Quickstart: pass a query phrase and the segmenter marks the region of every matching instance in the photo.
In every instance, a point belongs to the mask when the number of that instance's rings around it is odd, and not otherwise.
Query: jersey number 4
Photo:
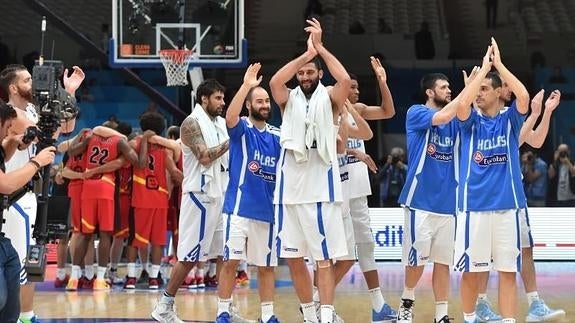
[[[91,164],[97,164],[101,165],[105,164],[109,155],[109,153],[108,149],[101,149],[98,147],[93,147],[92,150],[89,160]]]

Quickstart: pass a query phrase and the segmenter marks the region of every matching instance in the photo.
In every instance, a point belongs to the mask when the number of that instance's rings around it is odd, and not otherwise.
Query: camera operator
[[[24,65],[10,65],[0,72],[0,86],[4,92],[8,94],[8,103],[15,108],[17,115],[10,130],[11,134],[15,136],[25,134],[14,155],[6,165],[6,171],[11,172],[27,164],[35,154],[35,144],[29,145],[36,137],[35,125],[39,121],[38,112],[33,103],[32,76]],[[32,235],[37,213],[37,202],[36,195],[32,192],[28,192],[13,205],[5,214],[6,222],[2,231],[11,239],[14,246],[22,263],[19,282],[22,286],[20,290],[21,309],[20,320],[25,323],[30,322],[36,322],[36,317],[33,310],[34,284],[27,283],[27,274],[24,265],[29,245],[35,244],[35,240]],[[85,77],[83,71],[78,67],[74,66],[72,75],[68,76],[68,69],[64,71],[63,81],[66,92],[73,96]],[[73,128],[73,123],[65,125],[69,128]],[[63,132],[70,132],[74,129],[67,129]]]
[[[571,159],[568,145],[564,144],[560,144],[554,154],[554,162],[550,165],[548,170],[549,188],[549,199],[552,206],[571,207],[575,206],[575,167]]]
[[[398,198],[404,185],[407,171],[407,166],[405,163],[405,154],[403,149],[398,147],[393,147],[390,154],[388,156],[386,162],[380,171],[380,206],[385,207],[395,207],[399,206],[398,202]]]
[[[547,178],[546,174],[547,168],[547,164],[532,151],[527,151],[522,154],[521,161],[521,167],[522,171],[524,188],[527,199],[528,206],[533,207],[543,207],[546,205],[547,183]]]
[[[5,201],[8,195],[13,193],[27,184],[41,167],[50,164],[54,159],[55,153],[55,149],[51,147],[43,150],[20,167],[9,173],[5,173],[5,157],[11,154],[16,146],[12,144],[14,138],[7,139],[7,133],[13,122],[17,117],[15,109],[0,100],[0,140],[2,140],[2,147],[0,147],[0,190],[1,200]],[[17,252],[11,243],[11,240],[0,233],[0,322],[6,322],[13,323],[17,322],[20,314],[20,299],[19,301],[21,259]],[[3,205],[4,208],[8,205]]]

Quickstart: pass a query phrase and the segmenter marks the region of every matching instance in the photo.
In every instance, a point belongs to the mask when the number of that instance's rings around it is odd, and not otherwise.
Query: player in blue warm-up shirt
[[[529,96],[524,86],[502,63],[497,43],[492,38],[493,58],[493,65],[507,82],[517,99],[510,107],[502,108],[500,104],[501,79],[497,73],[490,73],[483,79],[476,102],[479,109],[468,110],[467,115],[457,115],[460,120],[461,152],[461,162],[459,168],[459,191],[455,257],[455,269],[463,272],[461,287],[462,306],[465,322],[477,322],[475,311],[480,272],[488,271],[492,268],[499,272],[500,285],[500,294],[499,305],[504,323],[515,322],[516,310],[516,286],[515,275],[521,266],[518,210],[525,206],[525,197],[521,184],[521,175],[519,153],[519,134],[526,114],[528,110]]]
[[[217,322],[241,321],[231,309],[231,294],[235,285],[235,276],[236,268],[240,260],[247,260],[247,262],[258,266],[258,285],[261,303],[261,322],[272,323],[279,322],[273,312],[274,276],[273,266],[277,266],[277,256],[275,240],[273,193],[275,185],[276,167],[280,151],[279,130],[265,122],[270,118],[270,98],[266,90],[259,86],[262,78],[256,77],[262,65],[258,63],[249,66],[245,74],[243,83],[231,102],[226,114],[226,122],[230,139],[229,182],[223,207],[225,240],[224,255],[224,264],[219,275]],[[244,101],[249,113],[249,118],[239,118]]]
[[[423,272],[424,266],[429,260],[434,263],[433,285],[436,303],[435,322],[449,323],[447,300],[449,296],[449,267],[453,262],[453,253],[455,226],[456,186],[455,166],[457,161],[458,124],[455,116],[466,112],[476,95],[481,81],[491,67],[489,60],[490,48],[481,69],[477,68],[479,75],[452,101],[447,76],[438,73],[425,75],[421,82],[421,89],[425,94],[427,99],[424,105],[414,105],[408,110],[406,119],[407,145],[409,165],[407,178],[398,202],[404,206],[404,215],[403,262],[405,266],[405,285],[398,313],[398,323],[412,323],[414,299],[414,290]]]

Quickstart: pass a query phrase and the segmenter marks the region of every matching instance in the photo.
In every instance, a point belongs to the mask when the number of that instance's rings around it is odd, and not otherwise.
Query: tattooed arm
[[[207,147],[198,122],[192,117],[188,116],[183,122],[180,128],[181,137],[180,137],[182,144],[190,148],[197,159],[204,166],[208,166],[227,151],[229,147],[229,139],[219,145],[211,148]]]

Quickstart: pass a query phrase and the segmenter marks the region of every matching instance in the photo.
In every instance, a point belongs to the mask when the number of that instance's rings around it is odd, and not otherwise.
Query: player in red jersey
[[[150,289],[159,289],[158,276],[163,247],[166,243],[167,219],[167,214],[169,203],[168,178],[166,170],[177,184],[181,184],[184,175],[177,167],[173,159],[173,152],[158,144],[149,143],[149,139],[157,133],[162,133],[165,126],[164,116],[156,112],[146,112],[140,118],[140,126],[145,134],[134,139],[131,143],[140,154],[145,154],[147,161],[143,168],[139,165],[134,167],[132,181],[132,201],[134,225],[133,231],[130,235],[130,241],[127,254],[128,258],[128,274],[125,285],[128,290],[136,287],[136,263],[137,249],[147,248],[149,244],[152,246],[151,259],[152,264],[148,282]]]
[[[105,279],[105,275],[110,254],[111,236],[114,229],[114,216],[115,212],[114,201],[116,176],[114,170],[106,173],[92,176],[84,179],[82,194],[81,222],[79,243],[74,253],[73,259],[72,274],[67,289],[72,290],[77,287],[80,270],[80,262],[86,253],[89,241],[97,228],[99,233],[98,258],[98,267],[97,276],[93,286],[94,290],[106,290],[110,288]],[[69,156],[73,157],[81,153],[86,153],[86,172],[91,172],[91,170],[121,157],[133,164],[145,165],[145,155],[138,156],[128,143],[124,137],[116,136],[105,138],[94,134],[88,137],[83,141],[72,146],[69,151]]]

